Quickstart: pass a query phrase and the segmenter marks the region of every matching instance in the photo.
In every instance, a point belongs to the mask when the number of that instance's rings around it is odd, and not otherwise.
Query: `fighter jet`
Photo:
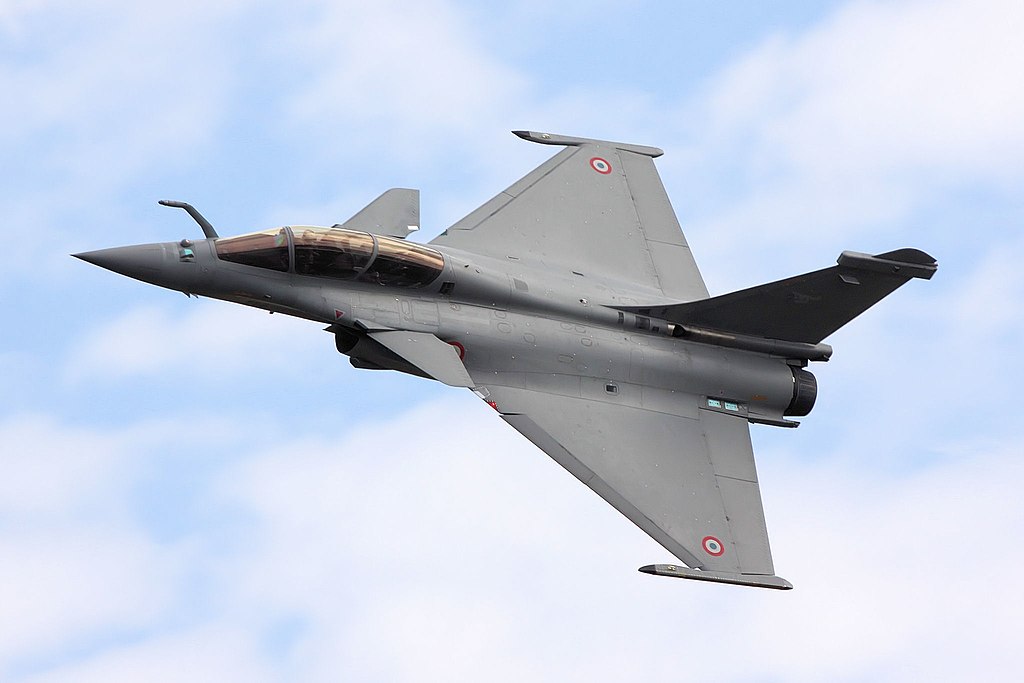
[[[343,224],[326,227],[291,225],[223,239],[200,213],[184,202],[160,202],[189,211],[206,238],[114,248],[75,254],[80,259],[133,278],[184,293],[229,301],[322,323],[356,368],[393,370],[471,389],[507,422],[686,565],[656,564],[639,568],[649,574],[776,589],[793,588],[774,571],[748,424],[794,427],[815,406],[817,384],[808,362],[828,360],[833,349],[822,340],[912,278],[930,279],[938,267],[934,257],[908,247],[875,255],[844,251],[832,267],[711,298],[653,163],[664,152],[654,147],[515,130],[521,139],[564,149],[424,245],[406,239],[419,225],[419,195],[417,190],[390,189]]]

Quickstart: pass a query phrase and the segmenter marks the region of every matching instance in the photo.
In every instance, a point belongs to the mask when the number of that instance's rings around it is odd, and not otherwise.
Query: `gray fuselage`
[[[437,248],[445,260],[441,274],[422,286],[394,286],[296,273],[293,266],[285,272],[222,260],[215,249],[213,239],[117,248],[90,253],[91,261],[132,277],[189,294],[216,298],[324,323],[335,333],[339,350],[351,356],[353,366],[422,374],[368,337],[366,332],[389,329],[428,333],[456,346],[467,370],[479,384],[518,386],[529,376],[534,386],[539,379],[552,392],[673,414],[697,414],[693,402],[676,400],[678,394],[712,397],[735,403],[737,410],[756,423],[789,424],[782,418],[794,399],[794,371],[784,358],[674,338],[672,324],[613,308],[664,302],[662,294],[601,279],[600,274],[572,273],[565,275],[517,260],[502,262],[448,248]]]

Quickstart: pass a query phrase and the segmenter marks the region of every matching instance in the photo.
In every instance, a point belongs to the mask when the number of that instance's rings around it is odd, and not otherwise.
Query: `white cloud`
[[[86,429],[66,429],[50,418],[22,414],[7,417],[0,422],[0,441],[3,445],[0,466],[4,474],[0,479],[0,513],[23,516],[65,513],[69,510],[105,510],[110,504],[110,494],[131,477],[132,466],[123,449],[123,438],[113,435],[101,435]]]
[[[434,0],[422,3],[376,2],[312,3],[309,23],[295,26],[291,37],[293,53],[309,64],[313,76],[308,84],[302,84],[291,106],[297,125],[348,130],[343,139],[332,132],[331,136],[346,144],[401,151],[401,160],[407,161],[426,145],[436,145],[451,137],[464,137],[492,129],[508,105],[525,95],[526,80],[516,70],[494,59],[475,37],[478,33],[466,18],[448,2]]]
[[[960,680],[977,676],[1005,681],[1015,647],[1008,634],[1024,601],[1019,590],[1005,579],[1005,569],[1024,561],[1024,550],[1014,541],[1024,530],[1024,511],[1013,491],[1024,472],[1016,438],[1001,444],[987,444],[982,439],[946,460],[893,477],[891,470],[872,468],[852,449],[814,463],[790,457],[768,463],[762,452],[762,470],[768,470],[769,479],[762,478],[773,517],[773,547],[777,559],[785,558],[797,588],[774,624],[760,623],[766,659],[786,668],[785,680],[817,680],[845,675],[852,679],[917,680]],[[802,657],[782,657],[787,643],[800,642]],[[941,445],[925,443],[922,448],[937,448]]]
[[[0,671],[9,673],[35,658],[46,661],[56,648],[80,642],[91,648],[97,640],[151,625],[172,603],[173,589],[182,569],[183,548],[165,547],[135,526],[129,502],[131,488],[143,468],[137,457],[153,436],[152,425],[139,425],[137,429],[102,433],[85,428],[74,428],[51,419],[17,414],[0,421],[0,470],[0,605]]]
[[[533,642],[529,626],[534,615],[521,601],[542,609],[557,579],[542,575],[581,560],[580,575],[571,580],[587,586],[591,572],[609,578],[589,559],[551,553],[572,521],[583,521],[581,534],[596,541],[590,548],[601,559],[609,553],[599,542],[625,536],[640,547],[653,546],[629,525],[516,435],[475,398],[467,394],[349,433],[340,425],[338,441],[322,433],[255,458],[225,474],[223,491],[258,520],[254,544],[232,564],[232,574],[243,567],[245,578],[236,597],[242,605],[257,599],[270,609],[307,618],[310,626],[296,648],[294,664],[305,679],[328,680],[337,660],[323,656],[334,651],[353,676],[389,679],[412,676],[464,679],[489,670],[499,679],[546,669],[514,654]],[[588,511],[613,524],[604,532],[585,520]],[[621,580],[635,581],[633,566],[612,568]]]
[[[142,377],[166,374],[221,381],[229,374],[248,373],[287,373],[289,358],[318,347],[329,348],[333,341],[316,324],[282,315],[269,315],[260,311],[216,301],[201,300],[183,318],[160,308],[137,308],[91,331],[76,348],[68,364],[66,374],[71,381],[120,380],[129,377]]]
[[[667,167],[685,171],[682,185],[692,206],[683,205],[684,213],[697,213],[688,229],[701,255],[713,262],[740,259],[756,268],[757,259],[742,255],[785,240],[784,259],[855,236],[891,240],[896,233],[923,239],[924,231],[910,227],[919,212],[941,204],[955,190],[983,186],[1004,197],[1024,176],[1024,88],[1013,66],[1024,63],[1024,48],[1018,37],[1024,26],[1024,8],[1014,1],[979,3],[945,0],[941,2],[852,3],[803,34],[775,36],[708,82],[706,90],[680,108],[684,129],[693,141],[678,160],[671,148]]]
[[[120,518],[116,521],[75,520],[73,510],[67,509],[60,520],[48,526],[31,525],[23,531],[7,530],[0,540],[0,595],[4,608],[0,614],[0,670],[8,670],[35,658],[46,661],[57,649],[83,643],[88,647],[96,647],[96,641],[149,627],[173,604],[175,587],[184,567],[181,553],[172,548],[162,547]]]
[[[244,633],[219,626],[210,626],[184,630],[108,651],[82,663],[73,663],[27,679],[33,683],[58,682],[73,680],[81,683],[141,680],[155,683],[189,681],[208,683],[246,682],[274,680],[274,669],[263,662],[255,643],[247,639]]]
[[[1014,77],[1011,65],[1024,62],[1024,47],[1014,38],[1024,26],[1024,13],[1018,3],[997,1],[980,4],[949,0],[941,2],[852,3],[806,34],[787,39],[778,36],[733,66],[709,92],[711,130],[732,139],[738,129],[750,133],[754,143],[751,156],[768,153],[773,164],[756,166],[760,171],[772,173],[775,162],[807,172],[824,171],[837,175],[898,172],[907,169],[924,173],[937,166],[984,173],[990,177],[1022,171],[1018,153],[1024,142],[1024,88]]]
[[[61,181],[71,177],[73,182],[59,183],[66,191],[87,192],[120,180],[142,165],[181,157],[191,146],[207,137],[219,119],[226,93],[226,61],[219,52],[221,43],[211,39],[210,25],[230,11],[231,3],[187,3],[171,13],[153,11],[150,6],[118,2],[94,2],[82,7],[55,7],[53,3],[28,3],[8,16],[12,46],[24,59],[8,61],[0,71],[0,83],[6,92],[18,93],[19,107],[5,107],[0,114],[0,144],[11,151],[32,141],[35,158],[25,159],[33,169],[44,169]],[[37,30],[41,22],[48,23],[48,31]]]
[[[985,253],[977,265],[961,283],[952,301],[941,310],[932,310],[937,315],[942,315],[950,319],[957,332],[965,337],[964,342],[984,340],[987,345],[996,345],[1013,340],[1019,342],[1024,331],[1024,313],[1016,303],[1024,300],[1024,273],[1019,266],[1019,256],[1024,248],[1024,235],[1001,240]],[[1013,349],[1005,347],[1004,352],[1009,353]]]

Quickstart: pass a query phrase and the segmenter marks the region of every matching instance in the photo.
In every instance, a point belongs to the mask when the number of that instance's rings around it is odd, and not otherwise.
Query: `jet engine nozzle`
[[[817,384],[815,376],[810,372],[796,367],[792,368],[793,376],[793,394],[791,402],[784,412],[785,416],[803,417],[809,414],[815,403],[817,395]]]

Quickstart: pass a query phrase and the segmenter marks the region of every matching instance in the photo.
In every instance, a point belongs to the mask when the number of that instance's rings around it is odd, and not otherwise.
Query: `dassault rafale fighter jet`
[[[405,238],[420,225],[418,190],[390,189],[345,223],[328,227],[292,225],[223,239],[190,204],[166,201],[161,204],[186,209],[202,228],[206,239],[121,247],[76,254],[78,258],[129,277],[192,295],[221,299],[327,324],[338,348],[356,368],[395,370],[471,389],[511,425],[686,565],[656,564],[639,568],[649,574],[776,589],[793,587],[774,572],[747,423],[796,427],[790,417],[809,414],[818,391],[807,362],[828,360],[833,350],[822,340],[912,278],[931,279],[938,263],[922,251],[906,248],[875,255],[844,251],[833,267],[710,298],[652,160],[664,152],[652,147],[516,130],[524,140],[563,147],[556,155],[423,246]]]

